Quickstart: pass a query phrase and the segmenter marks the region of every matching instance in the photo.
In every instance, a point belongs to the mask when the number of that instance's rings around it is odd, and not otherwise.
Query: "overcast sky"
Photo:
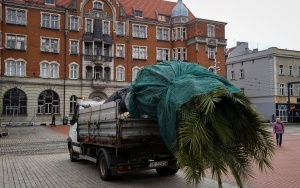
[[[227,23],[225,27],[225,36],[227,40],[227,47],[231,47],[235,46],[237,41],[248,42],[250,49],[258,48],[258,50],[263,50],[271,47],[275,47],[283,49],[295,50],[300,51],[300,8],[297,0],[288,0],[284,1],[280,0],[254,0],[250,1],[236,0],[183,0],[183,2],[197,18],[219,21]],[[169,0],[172,1],[177,2],[177,0]]]

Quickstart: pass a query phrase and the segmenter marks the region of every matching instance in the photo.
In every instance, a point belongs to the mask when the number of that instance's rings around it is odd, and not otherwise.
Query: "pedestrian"
[[[274,124],[275,120],[275,117],[273,113],[272,117],[272,121]]]
[[[273,133],[276,134],[276,140],[277,146],[280,146],[281,148],[282,142],[282,136],[284,132],[284,126],[280,119],[281,118],[276,118],[276,122],[273,125]]]
[[[55,126],[55,116],[56,115],[52,114],[52,120],[51,127],[54,126]]]

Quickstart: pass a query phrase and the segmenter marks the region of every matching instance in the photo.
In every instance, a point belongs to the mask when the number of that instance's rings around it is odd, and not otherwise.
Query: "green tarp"
[[[176,119],[176,110],[182,105],[190,101],[195,96],[208,93],[220,87],[224,88],[228,91],[226,92],[235,93],[241,92],[238,88],[233,85],[225,78],[207,70],[207,69],[195,63],[175,61],[167,61],[145,67],[140,71],[139,71],[136,78],[131,85],[127,99],[127,107],[132,117],[140,117],[146,115],[153,119],[158,121],[161,135],[167,147],[172,151],[175,149],[173,144],[176,139],[177,132]]]

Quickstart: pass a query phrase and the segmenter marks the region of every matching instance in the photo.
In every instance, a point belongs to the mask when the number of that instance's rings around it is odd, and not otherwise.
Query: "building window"
[[[289,66],[288,72],[289,70],[289,75],[292,76],[293,74],[293,66]]]
[[[8,76],[15,76],[22,77],[26,76],[26,63],[24,61],[20,60],[17,61],[13,60],[9,60],[5,61],[5,75]]]
[[[41,51],[44,52],[59,53],[59,39],[49,38],[41,38]]]
[[[74,40],[70,40],[70,54],[79,54],[79,41]]]
[[[293,84],[290,84],[290,89],[289,87],[290,95],[291,96],[293,96]]]
[[[124,24],[125,26],[124,22],[117,22],[117,35],[120,36],[124,36]]]
[[[74,114],[75,112],[77,102],[76,104],[77,97],[75,96],[77,95],[72,95],[70,98],[70,114]]]
[[[90,32],[91,34],[92,30],[93,20],[91,19],[86,19],[86,25],[85,29],[86,27],[86,32]]]
[[[231,71],[231,80],[235,80],[235,72],[233,71]]]
[[[103,34],[109,34],[110,32],[110,26],[109,21],[103,21]]]
[[[160,40],[169,41],[169,30],[170,30],[169,28],[165,28],[157,27],[157,32],[156,36],[157,40]]]
[[[210,66],[208,69],[209,72],[216,73],[216,68],[214,66]]]
[[[300,96],[300,84],[298,84],[298,96]]]
[[[213,25],[208,24],[207,27],[207,36],[210,37],[215,37],[215,26]]]
[[[284,84],[279,84],[280,95],[283,96],[284,94]]]
[[[143,17],[143,11],[139,10],[134,10],[134,16],[139,17]]]
[[[93,4],[93,9],[102,10],[103,10],[103,3],[98,1],[95,1]]]
[[[160,61],[171,60],[169,59],[170,55],[170,50],[168,49],[164,49],[158,48],[156,53],[156,57],[157,61]]]
[[[300,66],[298,66],[298,70],[297,73],[298,71],[298,76],[300,76]]]
[[[26,93],[16,87],[12,89],[10,89],[7,91],[5,93],[3,97],[3,105],[2,114],[9,115],[16,115],[18,114],[27,115],[27,98]]]
[[[132,81],[134,81],[136,77],[138,72],[139,72],[140,68],[136,67],[135,66],[132,70]]]
[[[101,79],[102,78],[103,80],[102,74],[103,76],[103,70],[102,72],[103,68],[99,66],[95,66],[97,67],[94,67],[94,75],[93,79],[98,80],[96,79]]]
[[[74,16],[73,15],[70,19],[70,30],[75,31],[79,31],[79,18]]]
[[[69,65],[69,70],[70,70],[69,74],[69,78],[72,79],[77,79],[78,77],[79,67],[78,69],[79,66],[75,63],[73,63]]]
[[[58,94],[54,91],[50,89],[48,90],[44,90],[46,91],[41,92],[38,98],[38,114],[59,114],[59,103],[60,103]]]
[[[240,79],[244,79],[244,69],[240,69]]]
[[[123,58],[125,57],[125,45],[123,44],[117,44],[116,47],[116,57]]]
[[[158,21],[166,21],[167,20],[165,15],[162,15],[158,14],[157,18],[158,16]]]
[[[279,75],[284,75],[284,66],[283,65],[279,65]]]
[[[240,88],[241,91],[244,95],[245,93],[245,89],[244,88]]]
[[[173,41],[182,40],[186,40],[187,38],[186,33],[187,35],[186,28],[184,27],[176,27],[178,28],[173,28],[172,33],[172,37]]]
[[[125,68],[121,66],[118,66],[116,69],[116,81],[124,81],[125,79]]]
[[[26,50],[26,36],[17,35],[11,34],[6,34],[6,48],[9,49],[22,50]]]
[[[134,46],[133,49],[133,59],[147,59],[147,49],[146,47]]]
[[[186,48],[174,48],[173,51],[173,59],[176,60],[184,61],[188,59],[187,58]]]
[[[19,9],[7,8],[6,11],[6,23],[12,24],[25,25],[27,24],[27,12],[24,10]]]
[[[41,27],[46,28],[55,29],[59,29],[59,15],[55,14],[45,13],[41,13],[42,19],[42,23]]]
[[[211,59],[215,59],[215,48],[210,47],[206,47],[208,48],[208,58]]]
[[[138,38],[147,38],[147,27],[144,25],[135,25],[137,24],[133,25],[133,37]]]
[[[59,76],[59,65],[56,63],[54,63],[42,62],[40,66],[40,77],[45,78],[58,78]]]
[[[55,5],[55,0],[45,0],[45,4],[50,4]]]

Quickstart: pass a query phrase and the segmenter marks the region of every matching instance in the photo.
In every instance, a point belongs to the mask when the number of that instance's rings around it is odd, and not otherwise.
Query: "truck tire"
[[[99,156],[98,166],[100,178],[104,181],[108,181],[112,179],[112,176],[109,168],[108,161],[105,156],[104,152],[101,152]]]
[[[156,168],[156,171],[158,175],[173,175],[177,173],[178,171],[178,169],[172,169],[168,167],[163,167],[165,168]]]
[[[76,162],[77,160],[75,153],[76,152],[74,152],[72,147],[71,146],[69,150],[70,156],[70,161],[72,162]]]

